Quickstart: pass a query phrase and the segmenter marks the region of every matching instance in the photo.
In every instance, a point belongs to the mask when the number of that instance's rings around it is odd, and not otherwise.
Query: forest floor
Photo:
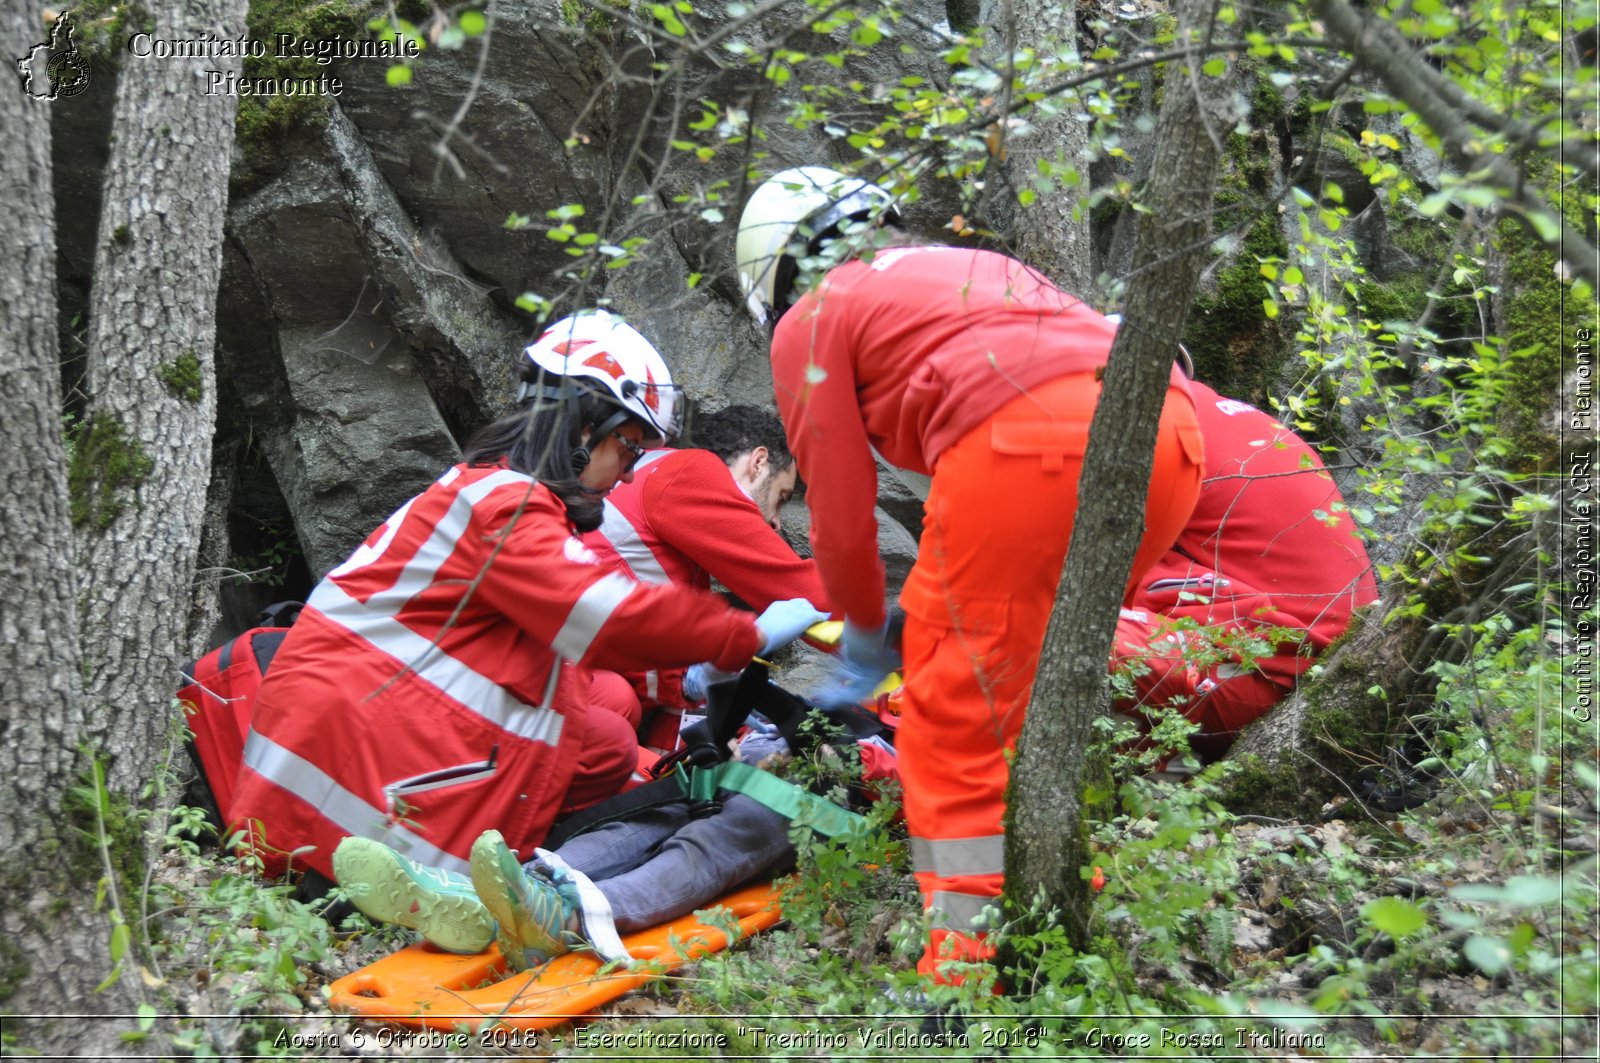
[[[353,919],[336,931],[284,886],[264,887],[229,858],[186,842],[163,853],[151,876],[161,969],[144,973],[162,1019],[152,1034],[173,1036],[177,1050],[203,1057],[530,1058],[906,1058],[934,1048],[941,1058],[1027,1057],[1593,1059],[1596,1052],[1595,826],[1589,809],[1532,811],[1487,799],[1438,801],[1399,815],[1372,814],[1351,800],[1328,806],[1320,823],[1215,815],[1203,783],[1155,791],[1138,785],[1148,800],[1095,832],[1107,884],[1096,894],[1096,947],[1080,956],[1046,931],[1022,936],[1010,975],[1027,992],[997,997],[976,986],[922,996],[913,971],[921,933],[914,885],[892,827],[875,835],[880,859],[863,865],[862,852],[825,844],[805,845],[789,888],[785,922],[605,1005],[590,1022],[539,1032],[416,1031],[333,1013],[326,1002],[330,983],[406,945],[410,933]]]

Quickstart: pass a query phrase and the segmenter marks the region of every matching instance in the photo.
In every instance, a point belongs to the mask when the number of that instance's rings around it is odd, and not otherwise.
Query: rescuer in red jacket
[[[913,862],[935,928],[919,969],[934,975],[943,959],[987,959],[982,927],[1002,888],[1007,755],[1019,733],[1073,523],[1078,475],[1115,325],[1023,264],[995,253],[947,247],[891,246],[833,268],[807,293],[795,291],[800,263],[891,207],[882,189],[819,167],[805,167],[772,177],[755,191],[741,216],[737,260],[748,306],[759,322],[774,318],[772,365],[778,406],[808,491],[814,553],[833,606],[846,614],[840,698],[863,696],[896,661],[887,638],[884,571],[877,551],[875,450],[896,466],[933,475],[918,559],[901,593],[905,683],[897,742]],[[1165,405],[1134,580],[1170,546],[1184,525],[1198,489],[1203,452],[1186,380],[1174,371]]]
[[[663,444],[675,429],[679,398],[665,363],[645,339],[612,315],[596,312],[563,319],[524,351],[519,411],[484,429],[468,446],[466,459],[398,510],[316,588],[259,690],[232,815],[260,852],[332,875],[331,857],[340,839],[354,834],[381,841],[423,864],[465,873],[472,843],[489,828],[500,831],[512,848],[530,854],[558,814],[609,797],[627,779],[637,759],[630,723],[604,706],[590,669],[638,670],[708,661],[730,671],[791,640],[822,615],[805,603],[779,602],[757,620],[702,591],[639,583],[603,564],[577,535],[598,526],[606,495],[651,445]]]
[[[636,465],[632,481],[618,486],[607,498],[601,526],[583,539],[602,559],[619,565],[643,583],[670,583],[709,591],[713,578],[748,606],[760,610],[777,601],[803,597],[825,612],[829,605],[814,563],[797,556],[780,534],[781,509],[795,491],[798,473],[780,421],[771,413],[749,406],[734,406],[695,418],[692,449],[650,450]],[[704,698],[705,667],[688,670],[688,690],[683,669],[657,669],[625,675],[646,714],[642,741],[665,752],[674,746],[682,711]]]
[[[1177,705],[1203,729],[1193,744],[1200,753],[1220,754],[1234,734],[1286,696],[1318,653],[1347,630],[1353,611],[1378,599],[1370,560],[1337,487],[1313,447],[1267,413],[1196,382],[1190,384],[1205,445],[1205,478],[1191,517],[1171,549],[1148,572],[1118,625],[1118,655],[1143,665],[1134,681],[1138,700],[1122,708]],[[1248,639],[1259,642],[1248,655],[1227,646]],[[1173,629],[1178,619],[1190,619],[1208,631]]]

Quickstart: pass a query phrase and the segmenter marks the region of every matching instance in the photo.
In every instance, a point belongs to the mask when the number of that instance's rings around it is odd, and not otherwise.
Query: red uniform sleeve
[[[877,493],[876,466],[859,406],[848,301],[838,293],[830,297],[826,279],[820,289],[803,297],[779,322],[772,344],[772,364],[776,400],[801,474],[806,482],[813,552],[832,605],[862,627],[876,628],[885,620],[885,571],[878,553],[878,527],[874,511]]]
[[[764,640],[749,613],[733,609],[710,593],[667,585],[646,585],[600,563],[572,532],[560,502],[543,490],[529,497],[519,490],[508,490],[483,511],[485,528],[468,530],[497,547],[474,594],[562,656],[583,665],[617,671],[638,671],[710,661],[723,670],[741,669],[759,650]]]
[[[644,506],[653,530],[664,542],[683,553],[750,606],[760,611],[775,602],[803,596],[824,612],[832,610],[815,562],[800,558],[763,518],[757,505],[740,491],[723,461],[710,451],[687,450],[671,467],[654,475],[645,486]]]

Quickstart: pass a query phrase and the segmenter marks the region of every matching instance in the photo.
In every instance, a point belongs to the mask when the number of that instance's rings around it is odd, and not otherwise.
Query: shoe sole
[[[531,905],[525,898],[528,890],[525,873],[515,853],[509,850],[499,832],[487,832],[474,843],[470,864],[472,881],[479,898],[496,926],[495,938],[502,955],[515,971],[527,970],[569,950],[562,942],[547,938],[550,948],[526,944],[521,923]]]
[[[468,954],[483,952],[495,937],[495,927],[489,912],[477,898],[436,892],[411,877],[386,848],[344,845],[335,851],[332,863],[336,878],[341,884],[348,882],[364,884],[346,888],[354,905],[371,919],[416,930],[430,943],[449,952]]]

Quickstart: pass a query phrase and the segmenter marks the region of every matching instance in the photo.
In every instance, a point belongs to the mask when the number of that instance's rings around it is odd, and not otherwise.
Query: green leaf
[[[1440,913],[1440,919],[1446,925],[1454,929],[1476,929],[1482,925],[1482,920],[1474,914],[1466,912],[1454,911],[1445,911]]]
[[[110,941],[110,957],[113,963],[119,962],[126,954],[131,941],[131,931],[126,923],[118,922],[113,928]]]
[[[466,35],[458,26],[448,26],[441,32],[436,42],[437,46],[445,50],[459,50],[465,44]]]
[[[462,13],[459,19],[459,26],[463,33],[470,37],[477,37],[487,30],[487,19],[481,11],[470,10]]]
[[[1553,243],[1559,240],[1561,235],[1561,224],[1558,218],[1549,213],[1541,211],[1535,211],[1527,214],[1527,218],[1536,231],[1540,239],[1548,243]]]
[[[1210,77],[1221,77],[1226,71],[1226,60],[1221,57],[1214,57],[1206,62],[1202,67],[1202,72]]]
[[[663,4],[655,4],[651,6],[651,11],[667,31],[674,36],[681,37],[686,35],[687,28],[670,6]]]
[[[1495,903],[1502,903],[1506,901],[1506,892],[1503,887],[1491,884],[1467,884],[1454,887],[1449,890],[1450,896],[1459,900],[1472,902]]]
[[[413,73],[410,67],[402,64],[396,64],[389,67],[386,73],[387,84],[391,87],[398,87],[410,84],[413,78]]]
[[[1560,881],[1556,877],[1533,875],[1512,876],[1505,884],[1505,899],[1510,905],[1520,907],[1538,907],[1559,900],[1562,893]]]
[[[1425,217],[1433,218],[1443,213],[1450,203],[1451,198],[1448,192],[1436,192],[1425,198],[1417,209]]]
[[[1263,301],[1263,312],[1268,319],[1277,319],[1279,312],[1278,307],[1275,300],[1267,299]]]
[[[1362,917],[1375,928],[1397,939],[1415,934],[1427,925],[1427,914],[1414,903],[1399,897],[1382,897],[1366,903],[1360,910]]]
[[[865,47],[870,47],[878,43],[882,38],[882,32],[873,20],[868,19],[862,22],[851,35],[853,43]]]
[[[1499,939],[1473,935],[1467,942],[1464,948],[1465,957],[1487,975],[1493,976],[1498,974],[1508,966],[1512,959],[1512,951],[1507,943]]]
[[[142,1003],[137,1007],[138,1025],[139,1030],[146,1033],[152,1029],[157,1017],[156,1009],[148,1003]]]
[[[526,292],[518,297],[515,302],[516,307],[527,312],[537,314],[543,314],[549,311],[551,305],[548,299],[536,293]]]
[[[1572,766],[1573,772],[1584,785],[1590,789],[1600,791],[1600,772],[1590,765],[1581,761],[1575,761]]]

